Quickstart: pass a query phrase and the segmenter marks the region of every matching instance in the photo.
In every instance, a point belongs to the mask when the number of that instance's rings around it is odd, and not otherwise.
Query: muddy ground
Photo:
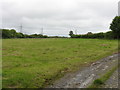
[[[86,88],[93,83],[93,81],[101,76],[111,69],[115,66],[118,65],[118,56],[120,56],[120,55],[116,54],[115,54],[111,56],[109,56],[107,57],[97,61],[97,62],[92,63],[90,66],[86,67],[85,67],[82,69],[74,73],[71,73],[67,74],[62,78],[54,82],[54,84],[50,86],[47,87],[52,88]],[[116,88],[118,87],[117,74],[117,70],[114,75],[113,73],[113,77],[111,76],[111,79],[109,79],[110,81],[107,81],[104,87],[108,88],[106,87]],[[112,83],[107,83],[111,81],[111,82],[113,81],[112,77],[113,78],[114,76],[114,82],[117,82],[113,84],[115,85],[112,84]]]

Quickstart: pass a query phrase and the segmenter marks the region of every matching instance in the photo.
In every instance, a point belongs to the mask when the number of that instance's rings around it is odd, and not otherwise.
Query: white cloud
[[[51,35],[56,35],[60,34],[67,35],[69,31],[69,30],[73,30],[78,29],[76,30],[80,33],[85,33],[89,31],[96,32],[106,31],[109,30],[109,25],[114,17],[117,15],[117,4],[119,0],[75,0],[3,0],[1,4],[2,4],[2,12],[3,18],[2,16],[3,21],[2,22],[3,28],[16,28],[18,32],[19,31],[19,27],[22,22],[23,26],[23,31],[27,33],[40,33],[41,27],[44,27],[44,33],[48,35],[53,34]]]

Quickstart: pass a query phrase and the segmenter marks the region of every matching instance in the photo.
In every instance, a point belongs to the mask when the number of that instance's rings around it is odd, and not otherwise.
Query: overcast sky
[[[42,33],[42,29],[40,28],[43,28],[43,33],[47,35],[68,35],[69,31],[72,30],[78,34],[83,34],[89,32],[94,32],[92,33],[100,32],[104,32],[109,31],[109,26],[112,20],[118,13],[118,1],[120,0],[2,0],[0,4],[1,5],[0,12],[2,16],[2,22],[1,21],[0,24],[3,23],[2,24],[0,28],[13,28],[17,30],[19,33],[20,29],[20,25],[22,25],[22,32],[25,33],[29,34],[36,33]]]

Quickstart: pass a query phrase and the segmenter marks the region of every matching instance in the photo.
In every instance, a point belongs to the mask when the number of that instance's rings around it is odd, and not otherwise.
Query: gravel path
[[[54,83],[53,85],[49,86],[49,88],[86,88],[90,85],[91,85],[93,81],[97,78],[98,78],[112,68],[116,65],[118,64],[118,56],[119,56],[118,54],[114,54],[114,55],[107,57],[96,62],[91,64],[90,66],[86,67],[81,70],[78,71],[74,73],[71,73],[66,75],[62,78]]]

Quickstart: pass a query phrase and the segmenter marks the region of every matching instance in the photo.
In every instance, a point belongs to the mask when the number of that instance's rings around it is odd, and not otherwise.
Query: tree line
[[[111,24],[110,25],[110,29],[112,30],[105,33],[101,32],[100,33],[96,33],[88,32],[87,34],[83,34],[75,35],[72,30],[71,32],[70,30],[69,34],[71,38],[95,38],[104,39],[102,38],[111,39],[119,39],[120,37],[120,16],[116,16],[113,20]],[[11,29],[0,29],[0,34],[2,31],[2,38],[65,38],[67,37],[55,36],[51,36],[51,37],[46,35],[38,34],[30,34],[32,35],[24,34],[19,32],[15,32],[17,31],[13,29],[9,30]]]
[[[32,35],[25,34],[18,32],[17,33],[15,29],[0,29],[0,35],[3,35],[1,36],[0,37],[4,38],[2,39],[13,38],[67,38],[64,36],[50,36],[39,34],[30,34]]]
[[[0,32],[2,32],[2,38],[47,38],[48,36],[47,35],[37,34],[30,34],[32,35],[24,34],[19,32],[15,32],[17,31],[13,29],[0,29]]]
[[[73,34],[73,31],[70,31],[70,34],[69,34],[71,38],[90,38],[95,39],[93,38],[104,39],[114,39],[118,38],[114,35],[113,35],[112,31],[109,31],[105,33],[101,32],[99,33],[95,33],[89,32],[86,34],[81,34],[77,35]]]
[[[105,33],[101,32],[100,33],[96,33],[88,32],[87,34],[83,34],[75,35],[72,30],[71,32],[70,30],[69,34],[71,38],[93,38],[106,39],[120,39],[120,16],[116,16],[113,20],[111,24],[110,25],[110,29],[112,30]]]

